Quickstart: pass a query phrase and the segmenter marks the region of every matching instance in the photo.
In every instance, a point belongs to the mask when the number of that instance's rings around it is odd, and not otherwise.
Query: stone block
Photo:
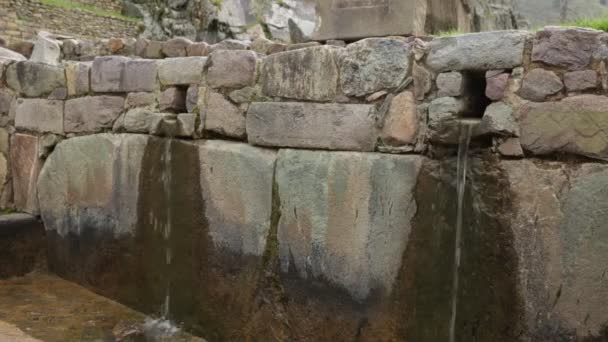
[[[194,136],[196,129],[196,114],[189,114],[183,113],[185,114],[179,114],[177,117],[178,130],[177,137],[183,137],[191,138]]]
[[[64,128],[66,133],[93,133],[103,131],[104,129],[111,128],[114,122],[123,110],[125,101],[123,97],[113,96],[87,96],[66,101],[65,106],[65,115]]]
[[[373,105],[347,104],[292,103],[286,102],[284,103],[252,103],[247,114],[247,132],[249,142],[255,145],[284,147],[313,148],[334,150],[374,151],[377,135],[375,124],[375,110]]]
[[[5,89],[0,89],[0,115],[6,115],[8,114],[10,110],[11,104],[15,97],[14,96],[11,92]]]
[[[38,137],[26,134],[16,133],[11,137],[10,151],[11,171],[13,188],[14,202],[16,210],[36,215],[38,212],[38,204],[36,186],[38,176],[42,163],[38,157]]]
[[[608,97],[593,95],[581,95],[564,99],[558,102],[530,103],[523,106],[517,116],[521,129],[521,143],[524,149],[535,155],[544,155],[556,153],[568,153],[586,156],[592,158],[608,160],[608,133],[606,129],[608,125]]]
[[[560,78],[554,72],[546,70],[540,68],[536,68],[527,73],[524,78],[519,94],[522,98],[534,101],[544,101],[548,96],[553,95],[561,91],[564,87]]]
[[[230,50],[220,50],[212,53],[209,58],[209,64],[207,72],[207,81],[210,86],[214,88],[240,88],[253,85],[255,81],[256,69],[256,55],[253,51],[241,50],[232,51]]]
[[[191,57],[194,56],[208,56],[209,54],[209,46],[207,43],[203,42],[197,42],[192,44],[187,47],[187,56]]]
[[[145,107],[156,107],[156,95],[153,93],[140,92],[136,92],[127,94],[125,102],[125,108],[130,109],[130,108]]]
[[[186,90],[175,87],[170,87],[162,92],[159,99],[159,106],[161,111],[168,111],[182,112],[186,110]]]
[[[393,289],[412,228],[412,221],[417,209],[414,191],[423,158],[419,156],[405,156],[343,152],[301,151],[288,149],[279,151],[276,180],[279,192],[281,214],[278,226],[279,253],[282,272],[294,275],[311,283],[321,280],[344,290],[358,301],[363,301],[375,291],[390,293]]]
[[[10,60],[15,61],[23,61],[27,60],[27,58],[21,54],[8,49],[3,47],[0,47],[0,59]]]
[[[317,101],[331,101],[336,97],[339,71],[337,67],[337,60],[336,56],[338,48],[322,46],[275,54],[267,57],[263,60],[260,80],[263,94],[267,96],[293,99]]]
[[[158,87],[157,79],[158,71],[158,61],[153,60],[134,59],[136,60],[129,60],[126,64],[124,74],[121,83],[121,88],[123,92],[150,92],[155,91]]]
[[[438,75],[437,78],[436,83],[439,91],[438,96],[442,97],[447,96],[459,96],[463,95],[464,85],[464,81],[462,73],[458,72],[446,72]]]
[[[340,81],[342,91],[349,96],[365,96],[380,90],[394,89],[400,86],[410,71],[409,58],[409,45],[404,39],[394,38],[368,38],[349,45],[344,49],[339,49]]]
[[[95,92],[123,92],[122,83],[126,65],[130,58],[119,56],[104,56],[102,57],[96,57],[92,64],[91,73],[91,89]]]
[[[146,108],[135,108],[128,111],[117,119],[114,124],[113,129],[114,132],[142,133],[149,134],[158,124],[162,119],[161,114],[157,114]]]
[[[56,66],[60,64],[61,60],[61,47],[60,42],[52,38],[49,33],[42,31],[38,33],[34,46],[32,54],[29,60],[32,62],[47,64]]]
[[[64,102],[60,101],[40,99],[19,99],[17,102],[15,116],[15,126],[17,129],[37,132],[42,133],[47,133],[64,134],[63,122],[64,116]]]
[[[541,62],[551,66],[561,67],[570,70],[581,70],[585,69],[591,64],[593,53],[599,48],[601,31],[583,28],[567,27],[558,27],[553,26],[545,28],[537,33],[533,42],[532,57],[532,62]]]
[[[164,55],[162,51],[162,42],[158,41],[149,41],[144,50],[143,55],[142,57],[152,59],[160,59],[164,58]]]
[[[510,69],[522,65],[523,61],[524,48],[528,33],[524,31],[493,31],[436,38],[429,43],[429,51],[426,62],[429,67],[438,72],[448,71],[475,70],[482,71],[500,69]]]
[[[506,136],[519,136],[519,127],[513,115],[513,108],[507,104],[500,102],[496,102],[489,105],[486,109],[482,119],[480,129],[483,134],[487,133]]]
[[[192,113],[195,109],[198,103],[199,91],[199,87],[195,85],[188,87],[186,94],[186,106],[187,112]]]
[[[564,83],[568,91],[573,92],[589,90],[596,88],[598,83],[598,78],[597,73],[593,70],[585,70],[583,71],[578,71],[568,72],[564,74]]]
[[[509,77],[509,73],[497,73],[499,74],[486,75],[486,88],[485,93],[487,98],[494,101],[499,101],[503,99],[508,85]]]
[[[406,91],[399,94],[392,99],[389,109],[384,119],[381,135],[382,140],[385,145],[398,146],[415,143],[418,131],[418,122],[415,98],[411,92]]]
[[[9,66],[6,73],[6,81],[9,87],[21,94],[27,97],[42,97],[50,93],[57,88],[61,88],[66,87],[66,81],[64,68],[59,66],[55,66],[27,61],[14,63]]]
[[[242,139],[246,136],[246,124],[245,113],[237,106],[225,99],[223,95],[214,91],[209,89],[206,93],[206,98],[200,107],[201,112],[204,119],[204,131],[211,132],[224,136],[235,138]]]
[[[164,55],[170,58],[175,57],[184,57],[189,56],[187,52],[189,47],[194,43],[188,39],[181,37],[177,37],[168,40],[162,43],[162,51]]]
[[[184,57],[180,58],[170,58],[162,60],[160,63],[158,71],[161,84],[166,86],[177,85],[199,84],[202,80],[203,76],[203,70],[207,60],[207,57]]]

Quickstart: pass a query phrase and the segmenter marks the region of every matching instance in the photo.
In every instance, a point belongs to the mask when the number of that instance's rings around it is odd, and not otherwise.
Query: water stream
[[[457,212],[454,253],[453,278],[451,302],[451,315],[449,335],[449,342],[456,342],[456,325],[459,285],[459,274],[461,259],[461,248],[463,217],[463,204],[466,185],[466,179],[468,164],[468,152],[472,134],[473,128],[476,123],[464,120],[460,122],[460,131],[458,151],[457,164]]]

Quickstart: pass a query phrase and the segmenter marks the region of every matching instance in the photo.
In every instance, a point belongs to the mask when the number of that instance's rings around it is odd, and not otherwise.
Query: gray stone
[[[162,50],[162,42],[158,41],[149,41],[145,48],[144,52],[142,57],[152,59],[160,59],[164,58],[164,56]]]
[[[0,46],[0,59],[10,60],[17,61],[23,61],[27,60],[27,58],[21,54]]]
[[[418,63],[414,63],[412,70],[412,78],[414,85],[414,92],[417,100],[424,100],[425,96],[431,90],[433,86],[432,81],[432,74],[425,68]]]
[[[521,31],[494,31],[436,38],[430,44],[430,50],[426,61],[428,66],[438,72],[447,71],[476,70],[510,69],[522,65],[523,61],[524,48],[527,36],[527,32]]]
[[[392,98],[390,107],[384,119],[381,135],[382,140],[385,145],[398,146],[415,143],[418,131],[418,122],[415,98],[411,92],[406,91]]]
[[[373,151],[377,137],[374,115],[374,105],[344,104],[286,103],[252,103],[247,114],[247,131],[249,142],[256,145],[286,147],[311,148],[338,150]]]
[[[177,85],[199,84],[202,80],[203,76],[203,70],[207,60],[207,57],[184,57],[180,58],[172,58],[164,59],[160,64],[158,73],[161,84],[166,86]]]
[[[417,209],[414,191],[423,158],[418,156],[403,156],[349,152],[300,151],[287,149],[279,152],[276,181],[279,192],[281,214],[278,226],[279,253],[282,272],[296,275],[313,283],[322,279],[345,290],[355,299],[362,301],[374,292],[391,293],[399,272],[412,227],[411,223]]]
[[[121,81],[121,90],[124,92],[148,92],[155,91],[158,87],[157,79],[158,71],[158,62],[154,60],[149,60],[137,59],[135,60],[129,60],[126,64],[124,74]]]
[[[480,129],[483,134],[487,133],[506,136],[519,136],[519,127],[513,116],[513,110],[511,106],[501,102],[496,102],[489,105],[486,109],[482,119]]]
[[[233,39],[227,39],[213,45],[210,48],[212,53],[213,52],[223,50],[248,50],[249,46],[245,41],[241,41]]]
[[[5,89],[0,89],[0,114],[4,115],[8,114],[11,106],[12,101],[14,100],[14,95],[10,92]]]
[[[285,44],[280,43],[261,37],[254,40],[251,45],[251,50],[252,50],[260,54],[269,55],[276,53],[285,51],[287,47]]]
[[[242,103],[250,103],[256,94],[256,89],[252,87],[246,87],[241,89],[233,90],[233,91],[229,93],[229,97],[233,102],[241,104]]]
[[[50,154],[53,150],[56,145],[63,140],[62,136],[54,134],[45,134],[39,137],[39,158],[46,159]]]
[[[6,73],[6,80],[9,87],[27,97],[42,97],[51,93],[54,89],[66,87],[66,81],[64,69],[63,67],[49,65],[27,61],[14,63],[9,66]]]
[[[176,37],[162,43],[162,51],[165,56],[170,57],[184,57],[188,56],[188,48],[194,43],[188,39],[181,37]]]
[[[397,88],[406,77],[409,71],[409,45],[404,39],[390,38],[368,38],[349,45],[344,49],[339,49],[340,81],[342,91],[349,96],[365,96],[380,90]]]
[[[223,50],[213,52],[209,58],[209,64],[207,74],[207,81],[210,86],[214,88],[239,88],[253,85],[255,80],[256,68],[256,54],[251,51],[238,51]]]
[[[456,115],[461,113],[465,108],[465,103],[462,99],[458,99],[453,97],[442,97],[434,100],[430,103],[429,108],[429,116],[431,117],[436,115],[445,114],[451,114]]]
[[[192,56],[206,56],[210,53],[209,52],[210,49],[208,44],[204,42],[197,42],[192,44],[187,47],[187,56],[191,57]]]
[[[263,94],[267,96],[316,101],[332,101],[336,96],[338,81],[338,69],[336,65],[336,54],[337,48],[321,46],[276,54],[266,57],[263,61],[260,77]]]
[[[47,99],[52,100],[63,100],[67,99],[68,94],[67,92],[67,88],[56,88],[48,95]]]
[[[318,42],[301,42],[303,43],[290,44],[286,46],[286,51],[289,51],[301,49],[318,46],[322,45]]]
[[[532,62],[541,62],[553,66],[565,68],[568,70],[582,70],[588,67],[591,62],[593,54],[599,45],[599,38],[603,31],[582,28],[564,27],[553,27],[544,28],[536,34],[532,51]]]
[[[159,102],[159,106],[161,111],[168,111],[182,112],[186,110],[186,92],[182,89],[175,87],[170,87],[163,91],[160,95]]]
[[[130,109],[130,108],[145,107],[156,107],[156,95],[153,93],[139,92],[134,93],[128,93],[125,102],[125,108]]]
[[[113,96],[87,96],[66,101],[65,106],[64,128],[66,133],[92,133],[99,132],[107,128],[111,128],[114,122],[123,110],[125,101],[123,97]]]
[[[564,83],[567,90],[572,92],[588,90],[597,88],[598,80],[597,73],[593,70],[586,70],[582,71],[578,71],[568,72],[564,74]]]
[[[195,85],[188,87],[186,94],[186,108],[188,113],[192,113],[195,110],[198,103],[199,89],[199,87]]]
[[[499,101],[503,99],[508,85],[509,77],[509,73],[499,73],[494,75],[486,75],[486,88],[485,93],[487,98],[494,101]]]
[[[101,57],[96,57],[92,64],[91,73],[91,89],[95,92],[123,92],[122,85],[126,64],[129,60],[127,57],[117,56],[105,56]]]
[[[534,101],[544,101],[548,96],[553,95],[561,91],[564,87],[561,80],[554,72],[546,70],[540,68],[536,68],[527,73],[524,78],[519,94],[522,98]]]
[[[152,127],[155,127],[161,119],[159,115],[145,108],[136,108],[128,111],[117,119],[114,124],[113,129],[114,132],[144,133],[149,133],[152,131]]]
[[[524,149],[536,155],[543,155],[555,153],[571,153],[604,160],[608,160],[608,97],[593,95],[581,95],[564,99],[558,102],[528,103],[521,108],[518,116],[521,129],[521,142]]]
[[[7,128],[0,128],[0,153],[7,155],[10,153],[9,147],[10,143],[10,134]]]
[[[60,42],[56,40],[51,38],[49,33],[42,31],[40,31],[37,36],[33,51],[29,61],[33,62],[46,64],[53,65],[59,65],[61,61],[61,47]]]
[[[199,145],[199,157],[201,164],[201,183],[202,193],[205,205],[205,216],[209,226],[209,233],[214,245],[232,252],[261,257],[266,249],[266,243],[271,225],[273,177],[276,153],[270,150],[257,148],[241,143],[207,140]]]
[[[15,116],[15,127],[19,129],[43,133],[64,134],[63,121],[63,115],[64,105],[63,101],[57,101],[41,99],[18,99]]]
[[[464,81],[462,73],[458,72],[447,72],[439,74],[436,81],[437,85],[439,91],[438,96],[442,97],[447,96],[459,96],[463,95],[464,85]]]
[[[79,63],[68,63],[65,67],[66,79],[66,83],[69,96],[79,96],[88,94],[90,91],[90,70],[93,63],[87,62],[83,62]]]
[[[36,188],[36,184],[42,163],[38,157],[38,137],[19,133],[15,133],[11,138],[10,155],[12,180],[14,200],[14,204],[17,210],[32,214],[38,214],[38,204]]]
[[[244,112],[238,107],[225,99],[223,95],[212,90],[208,90],[206,96],[205,102],[201,106],[202,117],[204,117],[204,127],[205,131],[211,132],[229,137],[243,139],[246,134],[246,124]]]

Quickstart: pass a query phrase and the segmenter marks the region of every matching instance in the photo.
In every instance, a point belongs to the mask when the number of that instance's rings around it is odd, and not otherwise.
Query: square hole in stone
[[[463,97],[465,101],[465,108],[460,116],[464,118],[482,118],[486,108],[493,102],[486,96],[486,71],[463,71],[463,76],[464,84]]]

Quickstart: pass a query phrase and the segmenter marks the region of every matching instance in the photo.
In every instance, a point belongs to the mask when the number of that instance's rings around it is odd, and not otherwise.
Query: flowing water
[[[468,151],[473,129],[476,123],[464,120],[460,122],[460,131],[457,162],[457,213],[455,239],[454,253],[453,278],[451,302],[451,315],[449,335],[449,342],[456,342],[456,322],[458,301],[459,281],[459,273],[461,258],[461,248],[463,217],[463,205],[466,183],[468,155]]]

